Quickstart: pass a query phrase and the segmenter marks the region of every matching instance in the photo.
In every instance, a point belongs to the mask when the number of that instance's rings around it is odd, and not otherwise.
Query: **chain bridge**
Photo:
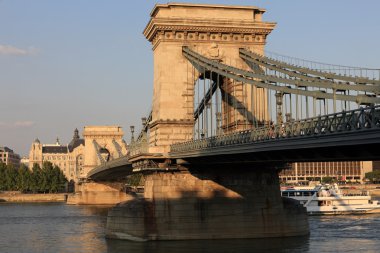
[[[116,207],[110,212],[107,227],[107,235],[113,238],[144,240],[242,238],[276,237],[304,235],[308,233],[307,217],[302,207],[280,197],[279,190],[278,171],[287,167],[289,162],[304,161],[371,160],[380,159],[378,147],[380,143],[380,69],[373,69],[318,63],[272,53],[263,50],[268,36],[275,27],[275,23],[262,21],[264,9],[253,7],[170,3],[156,5],[151,14],[151,19],[144,31],[146,38],[152,43],[154,58],[154,86],[152,106],[148,116],[143,118],[141,131],[135,140],[133,126],[128,155],[101,165],[89,172],[88,177],[93,180],[104,179],[110,175],[122,177],[134,173],[142,174],[144,178],[144,198],[135,198]]]

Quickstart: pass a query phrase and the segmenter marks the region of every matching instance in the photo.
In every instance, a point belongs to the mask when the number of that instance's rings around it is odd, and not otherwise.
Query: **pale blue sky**
[[[77,126],[81,134],[84,125],[121,125],[128,134],[129,140],[129,125],[140,126],[140,118],[146,114],[150,108],[152,93],[153,76],[151,47],[142,34],[143,29],[149,20],[149,14],[155,3],[166,3],[166,1],[136,0],[54,0],[0,0],[0,146],[8,146],[22,155],[27,154],[33,140],[37,137],[44,143],[53,143],[56,137],[60,137],[62,143],[67,143],[72,139],[73,131]],[[380,14],[380,0],[324,0],[314,1],[296,0],[248,1],[204,0],[190,2],[247,5],[252,5],[267,9],[264,20],[278,22],[275,30],[268,38],[267,50],[306,59],[337,64],[380,68]]]

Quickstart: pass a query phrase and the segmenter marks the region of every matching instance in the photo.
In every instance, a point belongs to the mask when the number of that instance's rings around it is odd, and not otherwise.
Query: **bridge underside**
[[[103,165],[97,167],[92,170],[88,173],[87,178],[94,181],[108,181],[119,180],[131,174],[132,174],[132,165],[129,161],[127,156],[125,156],[111,161]]]

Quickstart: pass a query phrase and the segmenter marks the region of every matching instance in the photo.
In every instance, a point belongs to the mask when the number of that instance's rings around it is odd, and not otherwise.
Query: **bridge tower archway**
[[[81,161],[83,165],[83,171],[81,171],[81,175],[87,177],[88,172],[100,165],[102,165],[111,160],[119,158],[126,155],[127,151],[123,141],[123,131],[121,127],[117,126],[85,126],[83,134],[85,142],[84,161]]]
[[[255,7],[170,3],[168,4],[157,4],[151,13],[151,19],[144,31],[144,35],[152,44],[154,59],[154,86],[152,106],[152,118],[149,124],[149,153],[166,153],[170,151],[170,144],[187,141],[193,138],[194,114],[194,79],[198,79],[202,73],[192,67],[191,63],[182,55],[182,48],[186,46],[199,53],[213,59],[244,69],[250,69],[239,56],[239,48],[245,48],[258,53],[263,53],[267,35],[274,29],[275,23],[262,21],[262,16],[265,10]],[[240,84],[224,78],[223,85],[224,98],[232,93],[235,99],[248,105],[252,102],[251,98],[243,98],[243,92],[236,92],[235,88]],[[246,94],[254,94],[254,101],[266,99],[265,89],[246,87],[255,90],[246,92]],[[234,118],[222,116],[222,126],[228,126],[234,121],[238,123],[243,114]],[[265,121],[268,108],[255,109],[251,114],[258,115]],[[236,109],[223,100],[222,113],[227,114]],[[235,123],[235,130],[241,130]]]

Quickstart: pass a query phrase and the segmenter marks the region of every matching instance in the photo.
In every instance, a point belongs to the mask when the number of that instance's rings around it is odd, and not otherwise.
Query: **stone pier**
[[[80,205],[114,205],[121,202],[133,199],[133,197],[123,191],[123,184],[119,183],[99,182],[89,182],[76,185],[76,192],[68,196],[67,200],[67,204]]]
[[[146,176],[144,198],[137,198],[119,204],[110,211],[108,216],[106,234],[108,238],[126,239],[138,241],[153,240],[215,239],[232,238],[259,238],[307,235],[309,231],[306,211],[302,206],[288,199],[281,199],[277,172],[273,169],[213,169],[201,173],[195,170],[176,172],[157,172]]]

